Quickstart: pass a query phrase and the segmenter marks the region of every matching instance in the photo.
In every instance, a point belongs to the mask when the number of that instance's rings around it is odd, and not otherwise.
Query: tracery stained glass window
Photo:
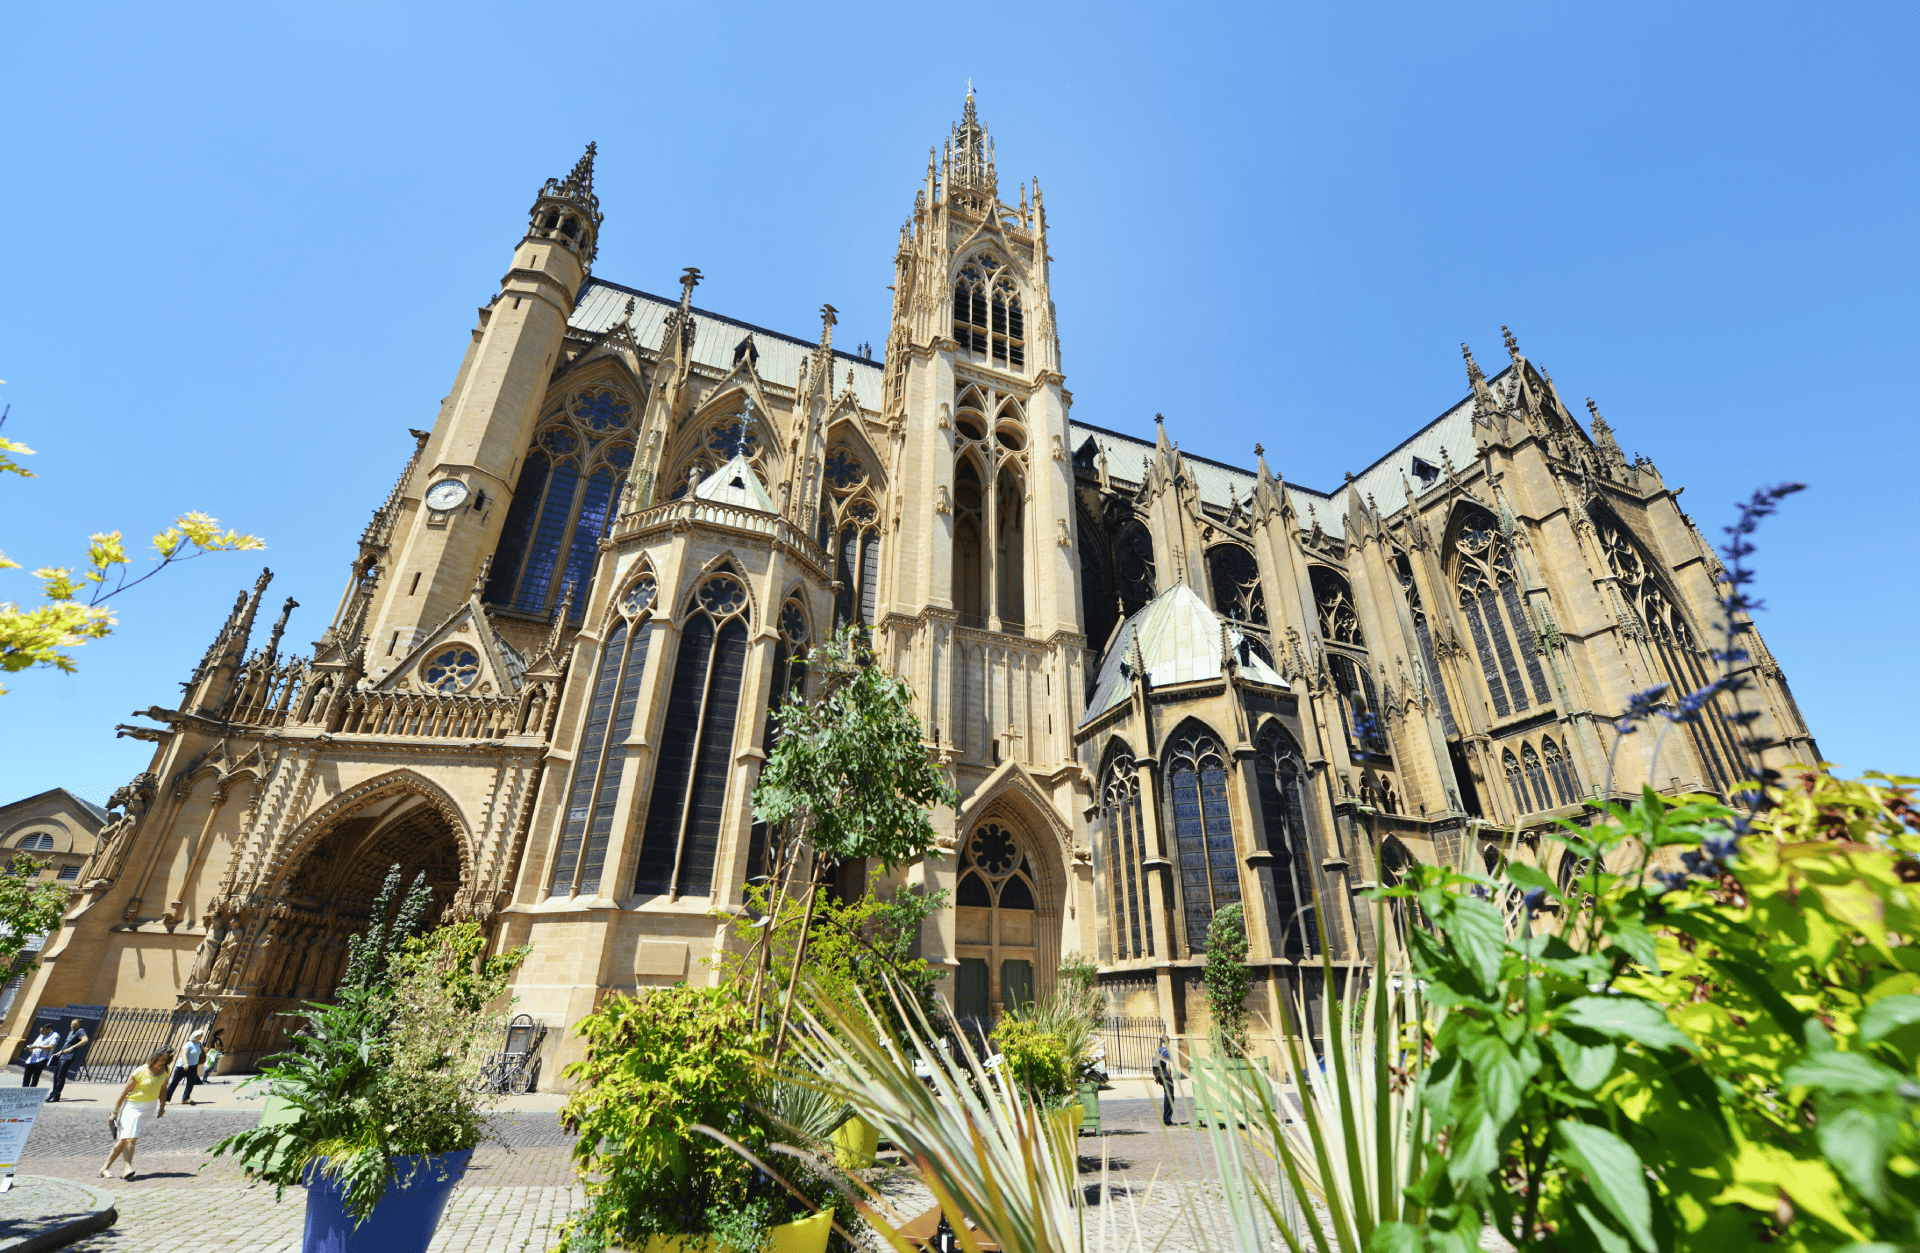
[[[611,388],[591,387],[575,393],[547,414],[529,449],[512,494],[484,593],[486,602],[536,614],[551,612],[566,586],[574,587],[569,617],[577,620],[585,611],[600,541],[611,531],[624,482],[634,458],[633,445],[624,433],[632,420],[632,404]]]
[[[1131,520],[1123,527],[1114,544],[1120,596],[1124,613],[1131,616],[1156,596],[1156,573],[1152,538],[1146,527],[1137,520]]]
[[[779,711],[786,702],[789,694],[804,696],[807,670],[806,652],[809,636],[808,622],[804,607],[797,599],[790,599],[783,605],[779,618],[772,677],[762,743],[764,751],[771,751],[780,733]],[[765,822],[755,821],[750,832],[748,879],[769,873],[765,863],[769,832]]]
[[[1555,807],[1549,788],[1547,777],[1539,756],[1531,745],[1523,744],[1521,756],[1524,773],[1531,788],[1537,810],[1546,810]]]
[[[425,687],[445,694],[453,694],[469,686],[477,679],[480,667],[478,654],[473,648],[459,647],[444,651],[433,658],[421,671]]]
[[[1523,664],[1533,688],[1533,700],[1546,705],[1551,699],[1540,660],[1538,640],[1524,610],[1510,549],[1493,516],[1484,509],[1471,509],[1461,522],[1454,543],[1455,578],[1461,610],[1468,622],[1497,717],[1527,710],[1530,701],[1521,673]]]
[[[1256,742],[1255,771],[1268,850],[1273,856],[1274,896],[1282,933],[1282,956],[1296,960],[1319,952],[1317,924],[1312,904],[1313,857],[1305,819],[1302,792],[1306,773],[1304,757],[1292,735],[1278,721],[1269,721]]]
[[[1547,771],[1553,782],[1561,804],[1568,805],[1579,803],[1585,796],[1569,756],[1565,754],[1552,738],[1543,738],[1541,749]]]
[[[1116,961],[1149,956],[1153,949],[1153,923],[1143,862],[1147,852],[1136,766],[1131,756],[1121,751],[1110,760],[1102,785],[1103,824],[1105,831],[1105,874],[1111,924],[1111,948]]]
[[[1527,814],[1532,808],[1528,799],[1524,779],[1519,762],[1511,750],[1503,750],[1503,768],[1513,796],[1517,814]]]
[[[1315,598],[1321,635],[1325,640],[1364,648],[1364,640],[1348,581],[1337,572],[1324,566],[1310,566],[1309,571],[1310,581]]]
[[[1430,622],[1424,609],[1408,555],[1401,553],[1395,556],[1395,570],[1407,601],[1420,651],[1426,680],[1437,701],[1444,733],[1447,737],[1457,736],[1458,730],[1451,702],[1438,660]]]
[[[1031,911],[1037,909],[1032,866],[1009,830],[996,823],[983,823],[962,846],[956,897],[957,905]]]
[[[1344,711],[1350,751],[1389,757],[1390,744],[1372,678],[1365,660],[1328,649],[1328,660],[1337,693]]]
[[[636,575],[619,597],[599,654],[581,741],[576,756],[550,886],[552,895],[599,893],[627,753],[623,747],[631,735],[652,634],[650,611],[657,594],[657,582],[649,570]]]
[[[1169,782],[1179,864],[1180,884],[1188,952],[1205,952],[1207,928],[1216,910],[1242,900],[1227,787],[1226,756],[1218,741],[1209,734],[1196,732],[1177,739],[1169,753]]]
[[[1707,658],[1699,646],[1686,617],[1623,523],[1602,509],[1593,513],[1597,535],[1620,593],[1640,623],[1670,686],[1669,699],[1698,690],[1711,681]],[[1749,769],[1744,751],[1739,746],[1739,736],[1715,701],[1705,708],[1704,719],[1686,724],[1687,733],[1704,776],[1724,790],[1731,788],[1735,775],[1745,776]]]
[[[870,473],[857,453],[843,444],[831,448],[824,464],[818,526],[820,543],[834,557],[836,581],[841,585],[835,601],[835,627],[851,622],[873,625],[877,611],[881,537],[878,510]]]
[[[1252,553],[1238,544],[1222,544],[1207,550],[1208,572],[1217,612],[1242,625],[1265,629],[1269,624],[1258,567]]]
[[[750,626],[744,581],[735,572],[723,567],[698,587],[683,621],[652,791],[636,871],[634,892],[639,895],[705,896],[711,892],[734,747],[733,743]]]

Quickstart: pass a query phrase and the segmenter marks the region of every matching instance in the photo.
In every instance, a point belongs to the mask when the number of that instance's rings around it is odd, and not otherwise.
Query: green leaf
[[[1781,1030],[1790,1035],[1796,1034],[1801,1017],[1777,990],[1768,981],[1764,973],[1723,958],[1710,959],[1709,964],[1715,971],[1745,992],[1773,1017]]]
[[[1463,1186],[1477,1180],[1483,1180],[1499,1167],[1498,1127],[1482,1112],[1475,1116],[1470,1132],[1456,1142],[1448,1166],[1448,1175],[1456,1186]]]
[[[1861,1053],[1826,1052],[1817,1054],[1789,1068],[1783,1077],[1789,1087],[1805,1087],[1829,1093],[1853,1095],[1876,1095],[1894,1092],[1905,1076]]]
[[[1584,1203],[1574,1202],[1574,1208],[1583,1221],[1587,1232],[1593,1236],[1603,1253],[1631,1253],[1631,1245],[1628,1239],[1618,1231],[1603,1217],[1596,1214]]]
[[[1366,1253],[1420,1253],[1422,1243],[1418,1230],[1409,1224],[1398,1222],[1388,1222],[1376,1227],[1366,1246]]]
[[[1473,897],[1458,897],[1453,900],[1444,928],[1457,956],[1475,977],[1483,993],[1491,996],[1498,987],[1499,970],[1506,951],[1505,923],[1502,914],[1489,902]]]
[[[1589,996],[1576,999],[1561,1012],[1561,1023],[1589,1029],[1610,1037],[1631,1039],[1651,1049],[1680,1049],[1693,1052],[1692,1042],[1672,1024],[1658,1006],[1638,998],[1623,996]]]
[[[1642,1163],[1631,1147],[1608,1129],[1568,1119],[1557,1125],[1574,1163],[1583,1171],[1596,1196],[1644,1253],[1658,1253],[1652,1235],[1652,1208]]]
[[[1861,1037],[1868,1041],[1875,1041],[1900,1028],[1920,1021],[1920,996],[1904,994],[1885,997],[1873,1003],[1860,1018],[1858,1024]]]
[[[1618,1046],[1610,1042],[1597,1045],[1583,1045],[1560,1030],[1554,1030],[1548,1037],[1570,1082],[1581,1091],[1592,1091],[1612,1073],[1618,1056]]]
[[[1657,947],[1651,931],[1639,919],[1621,918],[1608,925],[1607,933],[1618,947],[1622,949],[1636,964],[1655,974],[1661,973],[1657,957]]]
[[[1525,862],[1513,861],[1506,866],[1504,872],[1509,881],[1518,886],[1528,889],[1543,889],[1557,899],[1561,899],[1562,895],[1552,880],[1540,870]]]
[[[1877,1209],[1887,1211],[1890,1206],[1886,1185],[1886,1164],[1901,1125],[1898,1110],[1877,1110],[1860,1106],[1829,1109],[1823,1101],[1816,1124],[1816,1132],[1822,1151],[1835,1169]]]

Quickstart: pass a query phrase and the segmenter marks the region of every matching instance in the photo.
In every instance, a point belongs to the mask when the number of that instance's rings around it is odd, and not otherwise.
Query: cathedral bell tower
[[[406,486],[393,532],[396,537],[369,621],[368,669],[376,677],[469,597],[484,559],[496,545],[517,472],[550,381],[576,296],[590,270],[603,217],[592,185],[595,145],[591,144],[566,179],[549,179],[538,193],[498,295],[482,310],[453,387],[443,404]]]

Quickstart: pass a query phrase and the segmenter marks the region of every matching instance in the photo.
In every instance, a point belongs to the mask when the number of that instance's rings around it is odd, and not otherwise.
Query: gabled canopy
[[[699,482],[692,493],[696,499],[751,509],[771,514],[778,512],[760,479],[743,454],[739,454]]]
[[[1155,689],[1221,678],[1222,672],[1222,627],[1227,631],[1227,643],[1238,655],[1244,634],[1239,625],[1211,610],[1191,587],[1182,582],[1153,600],[1126,620],[1107,651],[1095,692],[1082,719],[1082,726],[1129,698],[1132,679],[1122,666],[1131,664],[1136,644],[1151,684]],[[1290,685],[1255,651],[1249,648],[1239,670],[1246,680],[1285,690]]]

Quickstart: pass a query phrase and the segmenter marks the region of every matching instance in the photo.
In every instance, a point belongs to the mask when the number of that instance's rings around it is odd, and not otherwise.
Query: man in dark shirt
[[[80,1019],[75,1018],[70,1021],[69,1028],[61,1046],[54,1055],[52,1088],[47,1101],[60,1101],[65,1082],[84,1064],[86,1046],[90,1043],[90,1038]]]

